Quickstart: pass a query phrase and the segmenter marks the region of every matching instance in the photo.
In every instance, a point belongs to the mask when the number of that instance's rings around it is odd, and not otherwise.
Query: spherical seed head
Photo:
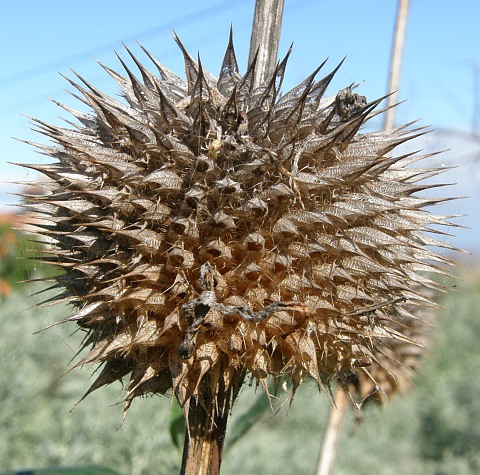
[[[45,196],[27,197],[28,205],[46,216],[41,232],[54,240],[51,260],[65,269],[57,283],[65,289],[60,298],[75,305],[75,313],[67,318],[87,331],[85,346],[91,348],[78,364],[99,363],[105,366],[87,393],[128,375],[126,402],[147,393],[165,394],[171,388],[182,404],[198,393],[201,380],[209,373],[209,381],[230,380],[244,369],[265,386],[269,376],[290,378],[294,390],[306,377],[314,377],[320,385],[357,370],[388,339],[411,341],[397,326],[396,317],[410,318],[409,307],[429,304],[421,289],[436,286],[420,273],[439,270],[432,262],[446,262],[431,246],[443,246],[426,234],[431,225],[449,225],[449,221],[426,212],[423,207],[442,201],[414,195],[427,187],[419,182],[440,172],[436,169],[408,168],[421,157],[415,154],[391,156],[392,149],[421,133],[403,128],[377,133],[359,133],[360,126],[372,116],[381,99],[370,103],[347,87],[332,98],[322,97],[336,70],[315,82],[317,71],[288,93],[280,94],[289,52],[265,84],[253,90],[254,61],[244,76],[240,75],[231,39],[217,80],[189,56],[177,37],[187,67],[185,82],[146,52],[159,71],[156,77],[132,55],[143,80],[139,80],[121,60],[126,76],[104,67],[121,87],[125,101],[112,99],[80,77],[81,85],[71,81],[93,112],[84,114],[63,106],[80,121],[76,128],[63,128],[37,121],[40,132],[51,138],[55,145],[40,147],[57,161],[47,166],[31,166],[48,177]]]
[[[422,307],[415,305],[406,315],[396,312],[391,324],[394,329],[403,335],[404,339],[386,338],[376,345],[371,357],[360,362],[354,374],[340,376],[342,384],[358,402],[359,407],[367,402],[385,403],[397,393],[404,392],[411,388],[415,374],[421,365],[421,361],[430,342],[432,334],[432,325],[435,314],[435,305]],[[436,292],[431,291],[426,294],[432,299],[436,296]]]

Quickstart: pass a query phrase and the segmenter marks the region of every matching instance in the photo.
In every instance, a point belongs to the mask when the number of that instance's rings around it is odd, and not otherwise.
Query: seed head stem
[[[238,390],[242,384],[245,376],[245,372],[238,370],[230,381],[226,381],[221,376],[218,381],[214,381],[208,373],[201,382],[201,389],[197,397],[192,397],[189,403],[186,431],[181,470],[180,475],[217,475],[220,471],[223,448],[230,408],[238,394]],[[218,373],[223,375],[223,370]]]
[[[284,0],[257,0],[255,6],[254,18],[253,22],[249,58],[249,67],[258,53],[257,63],[255,68],[254,89],[265,82],[266,78],[271,77],[275,69],[277,60],[284,4]]]

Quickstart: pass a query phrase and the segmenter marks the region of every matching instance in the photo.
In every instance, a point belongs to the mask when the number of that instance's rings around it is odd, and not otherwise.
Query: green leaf
[[[100,467],[94,466],[84,466],[82,467],[59,467],[36,469],[25,469],[14,471],[4,472],[0,474],[1,475],[120,475],[119,473],[107,468]]]
[[[180,449],[183,443],[185,436],[185,420],[183,411],[181,407],[176,399],[174,398],[170,413],[170,427],[169,425],[171,439],[173,443],[176,447]]]
[[[237,420],[230,428],[230,434],[227,441],[228,443],[226,449],[229,449],[251,429],[265,414],[271,411],[271,407],[270,402],[266,394],[262,393],[256,400],[250,408],[241,416]]]

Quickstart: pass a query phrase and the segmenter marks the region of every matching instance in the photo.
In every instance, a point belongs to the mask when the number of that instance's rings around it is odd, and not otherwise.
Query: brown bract
[[[67,129],[35,120],[38,130],[53,141],[51,146],[36,145],[55,160],[51,165],[28,165],[46,176],[44,196],[26,196],[27,206],[45,217],[38,231],[53,240],[49,260],[65,270],[56,280],[63,291],[57,300],[72,303],[76,311],[62,321],[74,322],[88,333],[83,346],[90,349],[77,364],[98,363],[104,367],[88,392],[126,377],[126,408],[135,397],[150,393],[163,394],[172,389],[183,406],[195,395],[204,380],[214,389],[221,382],[243,381],[244,370],[266,387],[268,378],[289,380],[294,391],[308,376],[322,385],[367,367],[387,339],[411,343],[411,335],[401,329],[410,325],[411,309],[431,304],[423,290],[437,285],[423,276],[424,272],[437,272],[448,261],[432,249],[449,246],[430,237],[430,226],[450,226],[448,220],[425,211],[425,207],[445,200],[415,194],[433,186],[421,182],[439,173],[440,169],[410,167],[425,156],[415,154],[393,155],[395,147],[425,132],[402,127],[385,132],[359,133],[360,126],[381,111],[374,111],[382,99],[369,102],[348,87],[329,99],[323,96],[336,70],[316,82],[318,70],[289,92],[280,93],[289,54],[279,63],[273,76],[257,90],[252,88],[255,60],[243,77],[239,72],[231,37],[218,80],[193,60],[176,37],[186,63],[186,82],[145,52],[156,66],[158,75],[152,74],[127,50],[140,71],[141,81],[121,60],[126,76],[104,67],[121,88],[124,100],[112,99],[78,76],[79,84],[70,80],[92,112],[81,113],[59,104],[76,118],[79,124]]]
[[[421,361],[432,339],[433,325],[435,321],[435,314],[438,309],[438,305],[429,305],[421,306],[414,304],[408,308],[408,313],[400,312],[396,309],[390,317],[393,328],[404,336],[404,339],[386,338],[376,343],[371,357],[365,360],[355,373],[342,375],[340,381],[343,387],[347,390],[359,409],[366,402],[386,403],[393,395],[409,390],[412,386],[414,377],[421,365]],[[433,290],[427,293],[430,299],[439,296]]]

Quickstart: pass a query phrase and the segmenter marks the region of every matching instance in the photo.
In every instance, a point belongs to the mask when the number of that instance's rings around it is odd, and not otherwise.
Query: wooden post
[[[255,71],[254,84],[254,88],[263,83],[268,76],[272,75],[276,67],[281,30],[284,4],[284,0],[257,0],[255,6],[254,18],[253,22],[249,56],[249,65],[251,64],[258,49],[258,56]]]
[[[403,58],[403,53],[409,6],[409,0],[399,0],[398,5],[396,22],[391,57],[389,76],[388,93],[392,93],[388,98],[387,106],[391,108],[386,111],[384,118],[384,130],[388,130],[393,128],[395,124],[395,116],[396,108],[392,107],[395,103],[397,99],[397,91],[400,83],[401,69]]]
[[[331,475],[333,471],[337,450],[339,438],[345,413],[348,405],[349,397],[345,389],[339,387],[336,392],[335,399],[335,407],[331,407],[329,420],[325,432],[316,475]]]

